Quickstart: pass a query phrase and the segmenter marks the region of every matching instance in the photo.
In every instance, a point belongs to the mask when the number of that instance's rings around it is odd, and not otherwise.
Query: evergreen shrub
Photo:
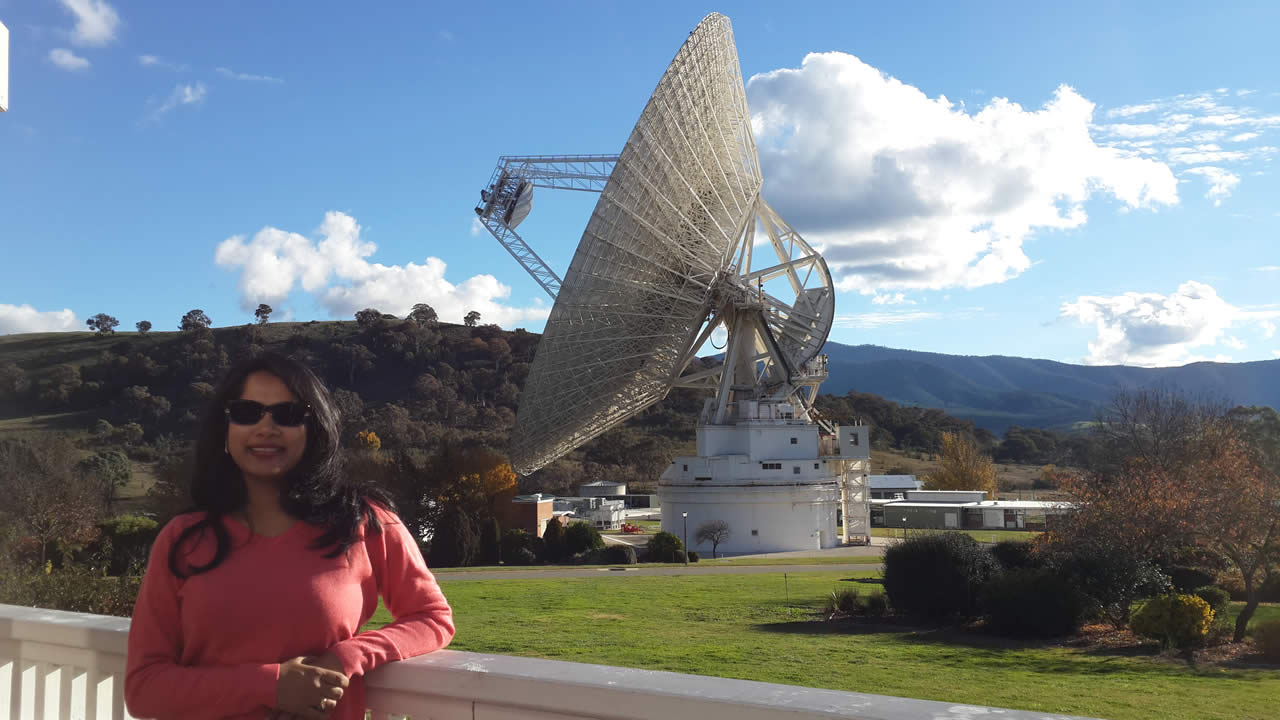
[[[651,562],[672,563],[681,563],[685,561],[683,544],[677,536],[669,532],[661,531],[652,536],[647,544],[647,560]]]
[[[583,521],[575,521],[564,530],[563,543],[563,555],[571,556],[605,547],[604,541],[598,530],[590,523]]]
[[[1082,624],[1085,612],[1085,600],[1066,579],[1045,569],[1021,569],[1009,571],[992,579],[983,589],[981,601],[987,629],[1002,635],[1029,637],[1054,637],[1074,633]]]
[[[1033,543],[1017,540],[1003,540],[991,546],[989,551],[1004,570],[1018,570],[1043,567],[1043,562],[1033,554]]]
[[[937,620],[942,619],[976,617],[979,613],[979,595],[984,584],[999,571],[999,565],[991,554],[985,550],[969,535],[961,533],[935,533],[911,538],[888,549],[884,557],[883,583],[889,602],[897,612]]]

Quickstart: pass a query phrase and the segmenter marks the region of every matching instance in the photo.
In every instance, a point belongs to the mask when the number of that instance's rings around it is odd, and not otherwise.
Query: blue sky
[[[499,154],[617,153],[671,57],[697,22],[713,9],[732,18],[766,179],[765,197],[794,227],[824,250],[840,283],[834,340],[952,353],[1017,355],[1075,362],[1169,365],[1204,359],[1244,361],[1280,358],[1280,186],[1274,161],[1280,141],[1280,53],[1272,37],[1280,15],[1276,4],[1084,3],[1027,9],[1023,3],[873,5],[866,3],[512,3],[508,4],[132,3],[95,0],[0,0],[0,19],[10,30],[10,110],[0,120],[0,333],[80,328],[97,311],[167,329],[188,309],[202,307],[218,326],[248,322],[259,299],[292,319],[346,318],[365,305],[400,314],[415,302],[428,301],[454,322],[472,307],[503,326],[539,329],[549,307],[545,296],[489,235],[475,232],[471,209]],[[566,268],[595,198],[546,192],[520,231],[554,268]]]

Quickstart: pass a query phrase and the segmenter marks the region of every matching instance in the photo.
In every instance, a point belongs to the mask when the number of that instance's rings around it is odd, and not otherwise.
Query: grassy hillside
[[[445,324],[424,329],[402,320],[388,319],[364,326],[352,321],[286,323],[218,328],[202,332],[121,332],[103,337],[87,332],[0,336],[0,435],[33,431],[69,433],[87,454],[118,448],[134,462],[134,481],[123,492],[126,498],[141,498],[151,481],[193,435],[196,419],[216,381],[235,360],[267,349],[298,354],[314,367],[342,399],[346,431],[374,430],[383,441],[383,452],[415,467],[444,443],[504,448],[515,417],[516,403],[539,337],[526,332]],[[604,477],[625,479],[640,491],[650,490],[673,455],[693,453],[694,421],[704,395],[677,389],[660,403],[522,483],[525,489],[564,493],[583,482]],[[824,397],[822,411],[836,423],[862,419],[872,423],[876,473],[898,466],[922,477],[935,467],[941,432],[969,432],[973,425],[935,410],[900,407],[872,395]],[[918,364],[898,369],[903,377],[914,377],[924,400],[945,398],[948,386],[965,386],[974,404],[981,400],[981,387],[960,377],[930,378],[930,370]],[[1000,476],[1008,487],[1029,486],[1043,463],[1058,461],[1046,456],[1023,466],[1001,466]],[[137,437],[127,440],[121,428],[138,427]],[[999,440],[989,434],[981,439],[990,450]]]

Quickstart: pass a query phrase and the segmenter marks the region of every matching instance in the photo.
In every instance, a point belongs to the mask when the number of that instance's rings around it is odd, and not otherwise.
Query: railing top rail
[[[418,695],[587,718],[650,720],[696,717],[702,720],[773,720],[777,718],[864,720],[971,720],[976,715],[998,715],[1001,720],[1079,720],[1068,716],[741,680],[600,665],[446,650],[384,666],[366,679],[372,703],[380,690],[397,696]],[[129,619],[7,605],[0,605],[0,648],[19,647],[25,642],[46,646],[64,646],[122,655],[126,652]]]

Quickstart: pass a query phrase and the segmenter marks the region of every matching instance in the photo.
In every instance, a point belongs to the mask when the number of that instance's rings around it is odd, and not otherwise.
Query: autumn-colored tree
[[[1259,603],[1259,590],[1268,571],[1280,558],[1280,477],[1257,461],[1258,454],[1233,427],[1223,422],[1224,427],[1213,433],[1218,437],[1219,447],[1213,458],[1205,458],[1187,472],[1185,493],[1194,503],[1192,534],[1202,544],[1223,556],[1238,575],[1245,590],[1246,603],[1236,620],[1233,641],[1241,642]]]
[[[60,544],[64,547],[87,544],[95,539],[102,508],[95,483],[75,467],[80,452],[69,441],[53,435],[39,435],[28,438],[0,440],[0,496],[5,498],[0,510],[8,524],[19,529],[19,533],[33,539],[40,546],[40,567],[44,568],[51,549]]]
[[[456,505],[467,509],[477,516],[491,514],[499,502],[508,501],[517,492],[516,475],[505,455],[486,448],[471,448],[459,451],[446,445],[434,458],[432,464],[433,471],[442,484],[436,501],[443,506]]]
[[[1041,549],[1062,555],[1079,554],[1081,548],[1094,548],[1111,557],[1127,557],[1146,565],[1172,556],[1181,548],[1196,544],[1225,558],[1246,589],[1246,606],[1237,619],[1234,640],[1240,641],[1258,603],[1258,590],[1269,568],[1280,558],[1280,477],[1266,464],[1268,448],[1258,446],[1267,436],[1252,433],[1231,414],[1214,406],[1197,405],[1156,390],[1157,397],[1129,397],[1124,406],[1134,411],[1104,430],[1112,447],[1110,461],[1093,472],[1063,478],[1062,488],[1077,503],[1077,511],[1063,517],[1046,537]],[[1179,445],[1178,439],[1195,445],[1194,454]],[[1127,603],[1121,609],[1127,619]]]
[[[382,442],[376,433],[370,430],[364,430],[356,434],[356,448],[371,452],[376,452],[381,449]]]
[[[942,453],[940,469],[924,477],[924,488],[931,490],[981,490],[988,493],[989,498],[994,499],[998,498],[998,488],[995,469],[990,457],[982,454],[971,437],[959,433],[945,432],[942,435]]]

